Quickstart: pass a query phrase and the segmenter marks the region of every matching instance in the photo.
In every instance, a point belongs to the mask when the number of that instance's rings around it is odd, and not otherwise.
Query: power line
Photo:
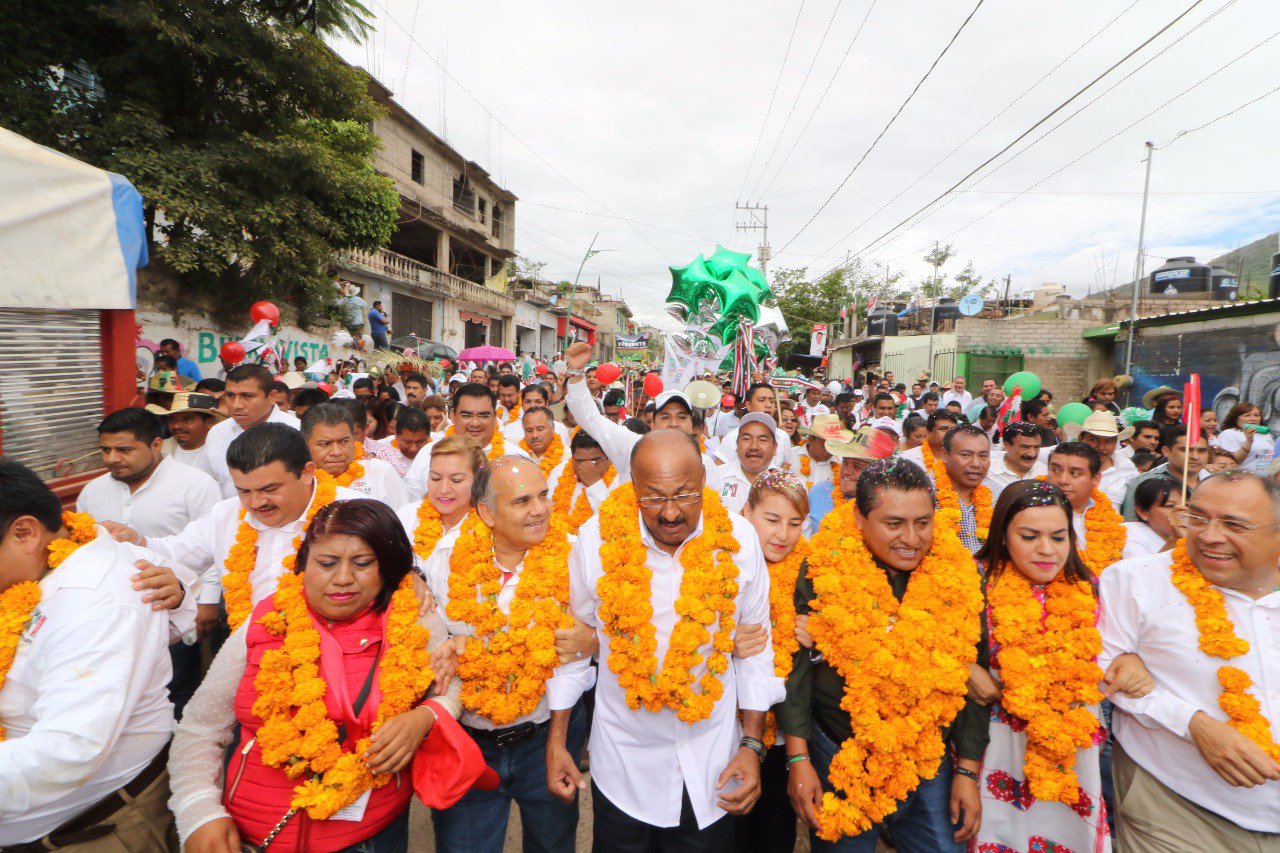
[[[1276,87],[1261,95],[1205,123],[1193,128],[1181,131],[1167,142],[1153,147],[1159,149],[1166,148],[1179,138],[1206,128],[1213,124],[1234,114],[1280,91],[1280,87]]]
[[[755,142],[747,170],[739,192],[740,197],[744,191],[751,175],[756,157],[767,126],[776,97],[791,50],[794,39],[803,11],[805,2],[801,0],[784,53],[783,57],[760,129]]]
[[[779,251],[783,251],[804,233],[835,197],[867,158],[904,110],[954,44],[986,0],[978,0],[972,11],[967,16],[922,77],[901,105],[854,166],[836,188],[804,225]]]

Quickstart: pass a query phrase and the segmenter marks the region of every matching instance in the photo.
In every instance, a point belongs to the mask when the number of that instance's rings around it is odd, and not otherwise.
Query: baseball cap
[[[664,406],[673,401],[680,401],[692,414],[693,408],[688,398],[682,391],[676,390],[670,390],[661,392],[655,399],[655,411],[661,410]]]
[[[739,422],[739,429],[751,423],[760,423],[766,425],[771,431],[777,429],[777,424],[773,417],[763,412],[752,412],[741,418]]]

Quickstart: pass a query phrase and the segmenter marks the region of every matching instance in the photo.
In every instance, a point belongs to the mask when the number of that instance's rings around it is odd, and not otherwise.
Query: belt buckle
[[[496,743],[499,748],[505,748],[516,745],[526,739],[530,733],[529,724],[523,724],[523,725],[510,727],[506,729],[498,731],[495,736]]]

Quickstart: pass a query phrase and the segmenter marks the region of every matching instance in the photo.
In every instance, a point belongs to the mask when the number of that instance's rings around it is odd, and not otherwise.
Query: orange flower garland
[[[1212,587],[1192,562],[1187,551],[1185,539],[1179,539],[1172,552],[1172,583],[1185,595],[1195,612],[1195,619],[1199,634],[1199,649],[1206,654],[1226,661],[1245,654],[1249,651],[1249,642],[1237,635],[1228,613],[1222,593]],[[1223,688],[1218,704],[1228,716],[1228,723],[1255,743],[1274,760],[1280,761],[1280,746],[1272,739],[1270,723],[1262,714],[1259,701],[1248,692],[1253,682],[1245,671],[1232,666],[1223,666],[1218,669],[1218,679]]]
[[[1046,587],[1044,604],[1037,597],[1031,581],[1011,567],[990,583],[987,590],[992,638],[999,647],[998,660],[1003,689],[1001,704],[1013,715],[1028,722],[1024,775],[1036,800],[1076,804],[1080,790],[1075,765],[1078,751],[1089,748],[1100,725],[1096,713],[1086,706],[1096,705],[1103,699],[1098,687],[1104,673],[1095,661],[1101,650],[1101,637],[1095,622],[1097,602],[1089,582],[1068,583],[1061,573]]]
[[[564,442],[557,432],[553,437],[542,457],[537,463],[544,477],[549,477],[551,473],[563,460],[565,449]],[[519,447],[533,458],[533,452],[523,437],[519,443]]]
[[[519,418],[522,407],[522,400],[513,408],[507,411],[507,423],[508,425],[515,422]]]
[[[728,670],[727,656],[732,653],[738,570],[732,556],[739,550],[728,513],[713,490],[703,489],[703,533],[684,544],[680,562],[684,570],[675,609],[677,618],[662,665],[658,670],[656,630],[652,622],[652,575],[641,540],[638,499],[630,482],[616,489],[600,506],[602,576],[597,586],[601,627],[610,637],[609,668],[616,674],[632,711],[642,707],[655,713],[665,707],[674,711],[685,724],[705,720],[724,691],[719,676]],[[694,690],[694,668],[705,660],[706,671],[698,680],[700,690]],[[709,642],[712,648],[706,657],[699,650]],[[715,623],[714,635],[707,629]]]
[[[572,456],[563,469],[552,496],[553,506],[555,514],[568,520],[568,534],[576,535],[581,526],[593,515],[593,510],[585,489],[578,495],[577,500],[570,505],[578,482]],[[601,478],[610,487],[616,477],[616,470],[611,463]]]
[[[0,594],[0,689],[14,661],[21,637],[41,598],[41,591],[38,581],[21,581]],[[51,569],[55,569],[80,547],[96,538],[96,523],[90,515],[83,513],[64,512],[62,516],[63,526],[69,530],[69,537],[56,539],[50,542],[46,565]],[[0,725],[0,742],[4,741],[4,728]]]
[[[900,801],[937,772],[945,750],[941,732],[963,707],[970,664],[976,660],[982,605],[979,576],[952,525],[934,524],[932,548],[912,575],[903,602],[896,601],[883,569],[876,564],[855,526],[853,503],[830,512],[834,523],[824,524],[811,542],[808,571],[816,592],[808,627],[817,647],[846,682],[841,707],[850,715],[853,733],[832,761],[829,778],[836,792],[823,795],[819,836],[831,841],[863,832],[896,810]]]
[[[496,460],[505,456],[505,439],[503,433],[499,430],[494,429],[490,444],[490,451],[486,456],[491,461]],[[445,436],[456,435],[455,427],[451,425],[445,430]]]
[[[569,549],[564,518],[552,513],[545,540],[527,552],[514,597],[505,615],[496,602],[502,587],[501,572],[494,559],[492,531],[476,515],[469,516],[451,553],[446,614],[450,619],[468,624],[473,632],[459,661],[463,706],[502,727],[535,710],[558,663],[554,630],[573,626],[573,619],[567,612],[569,597],[568,555]]]
[[[282,769],[292,780],[310,775],[294,789],[290,808],[305,809],[311,818],[322,821],[354,801],[370,788],[382,787],[393,779],[389,774],[372,775],[364,760],[370,738],[362,738],[351,751],[343,750],[335,721],[329,718],[324,698],[328,689],[320,668],[320,636],[307,605],[303,587],[303,573],[288,572],[281,576],[273,600],[274,610],[263,615],[262,624],[273,635],[285,637],[282,647],[264,652],[254,684],[257,697],[251,711],[263,721],[257,736],[264,764]],[[426,693],[434,678],[428,653],[429,631],[417,622],[418,602],[410,576],[406,576],[392,596],[378,678],[382,695],[373,731],[391,718],[411,710]]]
[[[1078,549],[1079,556],[1096,576],[1109,566],[1120,560],[1126,541],[1126,530],[1123,517],[1114,507],[1110,499],[1096,487],[1090,495],[1095,504],[1084,514],[1086,547]]]
[[[935,463],[935,455],[927,439],[921,447],[922,456],[924,463],[924,470],[928,471],[932,471]]]
[[[241,509],[239,513],[239,523],[234,541],[224,562],[225,571],[222,580],[229,627],[234,632],[253,611],[252,586],[249,576],[256,564],[259,531],[246,521],[246,509]],[[315,493],[305,514],[303,527],[292,543],[294,553],[285,556],[281,563],[287,571],[292,571],[296,560],[296,553],[313,518],[321,507],[333,501],[336,495],[337,484],[333,477],[318,468],[315,472]]]
[[[808,481],[811,475],[812,469],[812,459],[806,452],[800,456],[800,474]],[[829,463],[833,481],[838,481],[840,466],[840,460],[834,457]]]
[[[334,478],[335,485],[342,487],[349,487],[356,481],[364,477],[365,470],[362,464],[358,461],[353,461],[343,473]]]
[[[934,479],[939,510],[938,514],[956,531],[960,532],[962,511],[958,494],[946,470],[945,462],[936,458],[931,467]],[[975,516],[977,538],[985,541],[989,535],[993,513],[992,496],[990,489],[984,485],[980,484],[972,490],[970,497]],[[922,446],[927,448],[927,443]]]

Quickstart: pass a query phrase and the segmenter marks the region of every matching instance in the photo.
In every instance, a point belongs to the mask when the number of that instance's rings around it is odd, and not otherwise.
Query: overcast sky
[[[920,258],[935,240],[954,243],[959,256],[944,269],[957,273],[969,259],[987,277],[1012,275],[1014,293],[1054,280],[1077,294],[1130,279],[1136,251],[1145,140],[1160,145],[1268,93],[1280,83],[1280,4],[1270,0],[1203,0],[1187,16],[948,198],[928,216],[875,242],[1188,8],[1193,0],[986,0],[878,145],[810,226],[803,226],[850,172],[975,6],[976,0],[809,0],[708,0],[644,3],[374,0],[378,31],[367,45],[338,45],[344,58],[375,73],[407,108],[518,195],[515,242],[521,255],[547,263],[544,275],[571,279],[593,235],[609,253],[590,260],[582,277],[623,295],[642,320],[659,321],[671,278],[666,268],[714,251],[717,242],[754,253],[760,233],[734,231],[735,200],[768,204],[772,269],[803,266],[822,271],[844,261],[846,250],[917,279],[928,269]],[[1148,271],[1170,255],[1211,256],[1280,228],[1279,92],[1155,151],[1147,229]]]

